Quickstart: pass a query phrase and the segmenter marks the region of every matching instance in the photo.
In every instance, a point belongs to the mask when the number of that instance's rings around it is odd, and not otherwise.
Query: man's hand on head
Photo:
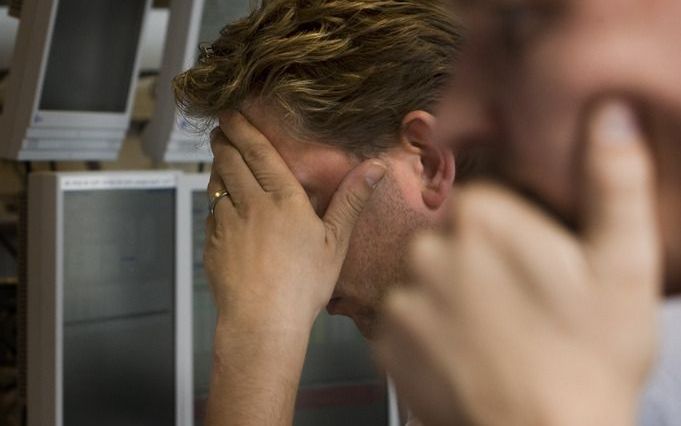
[[[458,422],[489,425],[634,424],[637,397],[653,358],[655,343],[655,318],[661,280],[661,247],[656,214],[652,162],[634,115],[625,104],[617,103],[600,108],[589,126],[579,186],[582,198],[581,232],[573,233],[515,192],[495,183],[476,183],[462,189],[454,202],[452,231],[447,235],[421,237],[414,249],[415,288],[397,290],[388,300],[386,332],[381,353],[395,380],[398,390],[426,424],[443,425]]]
[[[214,295],[218,316],[214,348],[215,357],[207,417],[209,425],[235,424],[282,425],[291,424],[296,393],[311,329],[317,315],[330,299],[342,267],[356,220],[386,171],[385,165],[375,161],[365,161],[348,174],[333,197],[323,218],[317,216],[305,191],[269,140],[238,112],[222,115],[219,128],[213,132],[211,142],[214,159],[208,190],[210,195],[225,191],[230,195],[216,202],[213,214],[207,219],[204,264]]]
[[[220,131],[214,131],[211,144],[215,156],[208,191],[212,193],[225,189],[230,196],[216,205],[214,213],[207,221],[207,242],[204,258],[220,315],[256,313],[258,321],[274,320],[276,325],[287,325],[287,320],[310,327],[317,314],[329,301],[347,251],[349,241],[356,219],[387,169],[381,163],[370,161],[361,164],[346,177],[333,198],[323,219],[317,216],[303,188],[270,142],[237,111],[222,117]]]

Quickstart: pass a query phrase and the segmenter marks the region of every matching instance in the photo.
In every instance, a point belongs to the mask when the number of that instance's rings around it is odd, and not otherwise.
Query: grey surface
[[[175,190],[106,190],[102,191],[80,191],[66,192],[64,196],[64,236],[65,240],[64,263],[64,319],[67,323],[172,310],[174,301],[175,253],[174,239],[175,225]]]
[[[65,192],[64,197],[64,317],[63,355],[64,426],[93,425],[173,425],[175,417],[175,355],[174,338],[175,246],[175,189],[153,190],[114,190]]]
[[[385,403],[380,403],[363,405],[361,406],[341,406],[307,410],[303,411],[299,410],[295,413],[294,426],[378,426],[387,425],[387,409]]]
[[[144,15],[145,7],[145,0],[59,0],[51,48],[49,54],[40,103],[40,110],[57,111],[120,112],[125,112]]]
[[[651,375],[647,388],[641,399],[639,415],[639,426],[681,426],[681,297],[666,302],[660,313],[661,329],[661,344],[658,362]]]
[[[64,426],[137,426],[172,426],[175,420],[174,334],[172,314],[162,314],[66,326],[64,332]]]
[[[379,380],[368,345],[350,318],[339,316],[331,316],[323,311],[318,317],[311,333],[307,355],[301,379],[301,386],[308,386],[332,383],[354,382],[354,383]]]

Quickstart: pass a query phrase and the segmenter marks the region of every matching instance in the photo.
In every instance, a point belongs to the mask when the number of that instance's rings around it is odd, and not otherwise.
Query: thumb
[[[343,257],[346,253],[352,231],[360,214],[376,188],[385,175],[387,169],[384,164],[374,160],[365,162],[354,169],[346,176],[333,197],[323,219],[327,229],[327,237]]]
[[[593,115],[587,133],[588,139],[584,150],[582,215],[586,241],[594,250],[595,261],[614,272],[617,276],[630,274],[628,282],[634,277],[651,277],[650,273],[655,273],[659,265],[659,236],[655,200],[654,171],[644,136],[634,110],[626,102],[610,101],[599,106]]]

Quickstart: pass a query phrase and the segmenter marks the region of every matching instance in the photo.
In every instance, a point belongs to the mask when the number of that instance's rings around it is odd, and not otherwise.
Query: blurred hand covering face
[[[395,292],[387,302],[386,329],[381,349],[382,358],[393,376],[398,390],[421,420],[428,425],[471,424],[502,425],[559,424],[634,424],[637,396],[654,355],[656,302],[661,276],[657,222],[655,213],[653,167],[633,111],[623,102],[610,102],[596,111],[585,132],[585,144],[579,176],[580,218],[584,229],[577,235],[511,190],[489,182],[471,184],[461,189],[454,203],[451,230],[445,235],[422,236],[415,245],[413,259],[417,286]]]

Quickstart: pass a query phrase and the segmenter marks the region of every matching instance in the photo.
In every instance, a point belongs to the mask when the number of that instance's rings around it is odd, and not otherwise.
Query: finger
[[[434,309],[433,300],[427,293],[418,288],[412,286],[392,290],[387,296],[382,308],[384,321],[383,336],[398,340],[402,344],[409,343],[408,347],[416,347],[422,345],[412,345],[420,342],[433,331],[432,327],[443,321],[439,316],[439,311]]]
[[[354,169],[346,176],[334,195],[323,219],[327,229],[327,236],[335,247],[339,256],[345,257],[353,229],[359,216],[378,185],[385,175],[387,167],[378,161],[367,161]]]
[[[227,190],[226,186],[219,173],[217,173],[215,169],[216,163],[215,158],[211,166],[211,171],[207,188],[207,191],[210,196],[222,191]],[[211,151],[212,153],[219,149],[218,145],[222,144],[226,139],[218,126],[211,131],[210,137]]]
[[[597,265],[609,271],[614,281],[634,281],[637,276],[644,282],[655,282],[660,273],[660,245],[655,202],[654,173],[651,159],[638,121],[632,108],[623,102],[610,101],[597,109],[589,126],[584,154],[582,177],[583,183],[582,218],[584,225],[585,241],[593,250]]]
[[[302,190],[294,175],[268,139],[257,129],[239,112],[232,112],[224,115],[220,118],[220,127],[229,141],[235,146],[242,156],[255,178],[266,192],[285,192],[293,190]]]
[[[453,357],[452,348],[456,344],[442,332],[457,326],[441,317],[432,305],[432,301],[423,292],[403,289],[391,293],[386,302],[387,319],[383,333],[377,343],[378,357],[394,380],[399,395],[404,398],[411,408],[423,416],[421,421],[436,417],[434,411],[440,411],[434,401],[443,399],[451,401],[446,394],[450,387],[446,383],[449,376],[445,367],[451,364],[449,357]]]
[[[452,263],[460,258],[457,252],[456,244],[451,240],[447,240],[433,231],[426,231],[415,236],[409,247],[409,266],[414,282],[420,289],[429,294],[437,307],[446,307],[450,300],[459,298],[456,293],[462,288],[451,281],[455,278],[451,272]]]
[[[409,367],[419,363],[415,359],[419,350],[424,348],[423,340],[435,329],[431,328],[438,324],[432,313],[428,300],[420,290],[401,288],[391,291],[388,295],[383,305],[383,317],[377,346],[379,358],[389,370],[396,374],[398,370],[409,371]]]
[[[221,176],[215,171],[214,166],[212,166],[208,184],[207,187],[207,192],[211,198],[220,192],[226,190],[226,186],[222,180]]]
[[[575,287],[585,285],[580,277],[563,276],[564,285],[555,286],[555,270],[581,271],[584,260],[577,238],[539,208],[511,190],[496,184],[481,182],[460,187],[452,213],[455,222],[453,235],[445,246],[440,248],[436,242],[426,240],[414,253],[420,267],[420,275],[427,278],[430,287],[445,299],[447,293],[453,294],[451,303],[459,304],[473,298],[480,301],[490,296],[503,294],[509,306],[511,300],[518,303],[528,296],[541,301],[550,307],[562,304],[567,294],[574,293]],[[452,283],[437,276],[469,276],[466,282]],[[441,252],[447,252],[449,259],[438,261],[442,256]],[[449,274],[440,271],[444,267]],[[475,276],[475,283],[469,278]]]
[[[221,132],[219,134],[215,134],[211,142],[214,158],[212,169],[224,185],[229,194],[234,205],[240,210],[248,207],[249,201],[263,192],[261,187],[246,164],[243,158],[239,152],[227,139]]]
[[[211,224],[210,228],[207,225],[207,231],[222,231],[225,224],[230,223],[237,217],[237,211],[231,193],[220,174],[216,171],[216,161],[211,167],[211,171],[207,188],[208,202],[213,204],[213,212],[209,216],[207,223]],[[227,191],[228,195],[212,202],[222,191]]]

